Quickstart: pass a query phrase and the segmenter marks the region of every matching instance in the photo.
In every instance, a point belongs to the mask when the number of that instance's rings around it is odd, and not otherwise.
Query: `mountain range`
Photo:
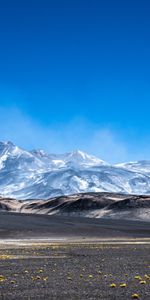
[[[128,194],[137,194],[146,195],[150,194],[150,161],[137,161],[112,165],[100,159],[79,150],[63,154],[49,154],[42,150],[37,150],[27,151],[18,147],[11,142],[0,142],[0,195],[3,197],[12,197],[16,199],[47,199],[51,197],[81,193],[94,192],[106,192]]]

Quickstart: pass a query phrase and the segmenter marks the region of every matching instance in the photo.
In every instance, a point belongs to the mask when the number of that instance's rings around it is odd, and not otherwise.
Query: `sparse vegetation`
[[[149,300],[150,275],[147,271],[149,267],[150,250],[148,245],[135,245],[97,244],[59,244],[61,243],[49,244],[40,243],[38,244],[33,244],[29,247],[22,247],[7,249],[0,249],[1,274],[0,277],[0,298],[8,300],[15,299],[17,300],[24,299],[25,295],[28,295],[28,299],[35,299],[36,293],[36,299],[52,299],[55,295],[57,299],[63,298],[72,299],[75,297],[85,299],[119,299],[140,299]],[[44,295],[49,295],[48,298],[44,298]]]

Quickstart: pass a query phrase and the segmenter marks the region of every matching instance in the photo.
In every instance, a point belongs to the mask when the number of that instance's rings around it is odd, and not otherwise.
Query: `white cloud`
[[[0,114],[1,118],[0,127],[0,140],[10,140],[19,146],[28,149],[41,148],[52,153],[59,153],[68,152],[76,149],[80,149],[89,153],[97,156],[109,162],[120,162],[130,160],[132,157],[132,150],[129,154],[128,144],[122,141],[119,134],[113,130],[109,128],[100,128],[96,127],[85,120],[78,118],[66,125],[62,124],[58,124],[58,126],[52,127],[45,127],[29,117],[25,115],[21,111],[16,108],[0,108]]]
[[[89,149],[91,149],[91,152],[100,153],[102,158],[109,162],[117,162],[124,161],[128,160],[129,156],[127,145],[121,141],[121,140],[118,135],[111,130],[107,128],[104,129],[100,129],[93,133],[91,144]]]

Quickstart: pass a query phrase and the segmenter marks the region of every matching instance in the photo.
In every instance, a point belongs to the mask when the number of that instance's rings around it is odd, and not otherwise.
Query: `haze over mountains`
[[[142,161],[125,163],[112,165],[100,159],[78,150],[73,152],[58,155],[54,154],[48,154],[41,150],[26,151],[18,147],[11,142],[0,142],[0,195],[4,197],[12,197],[18,199],[45,199],[58,196],[89,192],[105,192],[131,194],[150,194],[150,161]]]

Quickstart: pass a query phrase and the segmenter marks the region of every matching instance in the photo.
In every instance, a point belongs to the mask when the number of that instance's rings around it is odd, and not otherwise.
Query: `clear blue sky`
[[[68,151],[79,148],[92,153],[110,161],[138,159],[150,159],[150,16],[150,1],[128,0],[124,1],[100,0],[67,0],[28,0],[16,1],[6,0],[0,2],[0,108],[3,124],[0,130],[0,139],[11,140],[23,147],[29,148],[34,147],[43,147],[52,152],[59,152]]]

